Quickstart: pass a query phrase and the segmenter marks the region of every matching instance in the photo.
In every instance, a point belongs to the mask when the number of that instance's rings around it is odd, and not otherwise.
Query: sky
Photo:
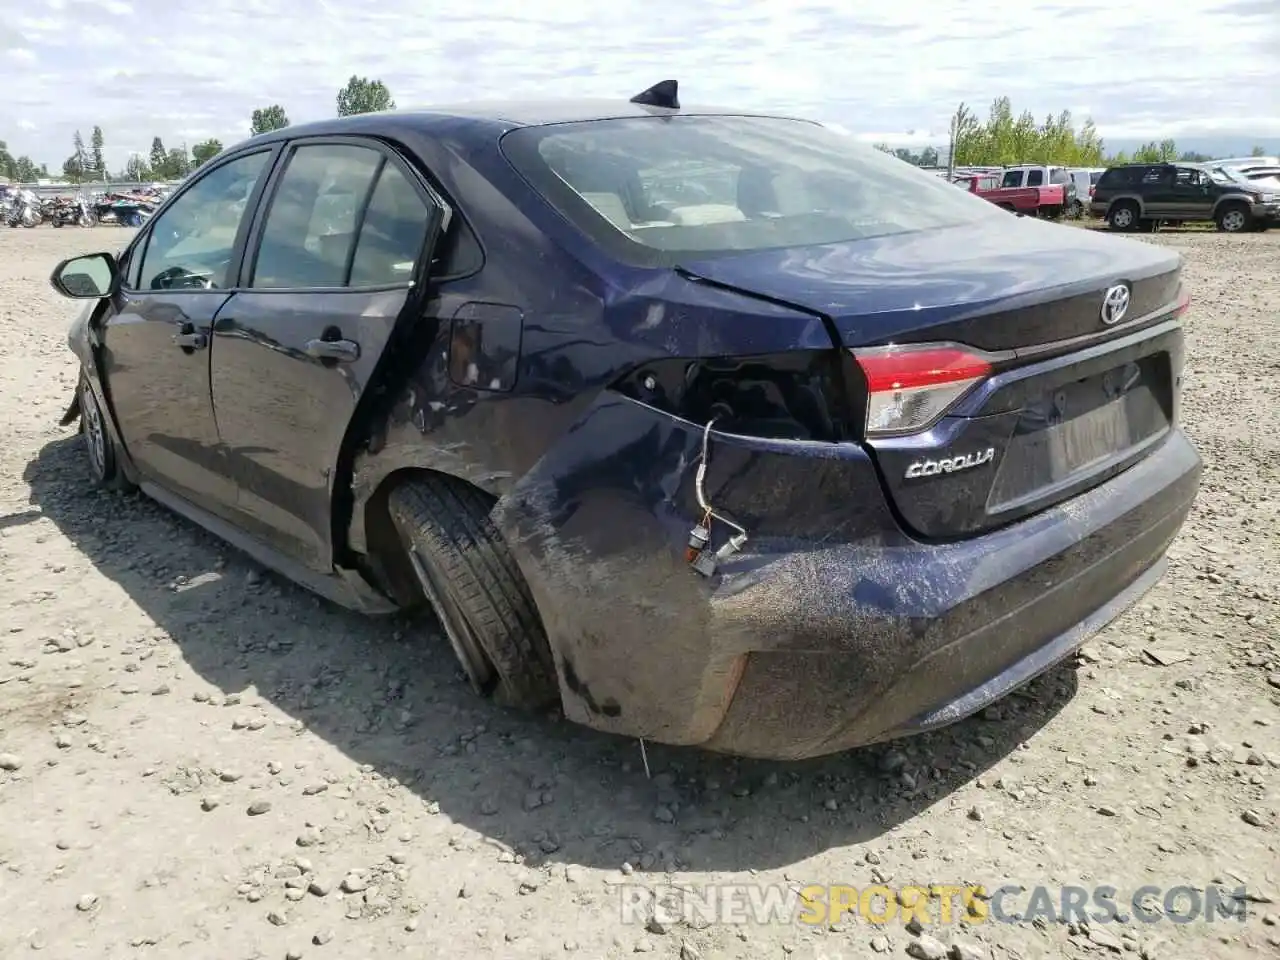
[[[984,116],[992,99],[1004,95],[1039,118],[1065,108],[1095,121],[1105,139],[1230,135],[1258,139],[1280,137],[1280,0],[989,0],[976,4],[921,0],[870,3],[788,0],[409,0],[21,0],[0,16],[0,135],[12,152],[58,168],[71,152],[73,131],[103,127],[109,167],[123,167],[132,151],[147,153],[155,135],[169,147],[215,137],[228,146],[247,136],[252,109],[280,102],[294,123],[335,115],[335,93],[353,73],[387,82],[400,108],[476,99],[575,96],[628,97],[663,78],[679,79],[682,101],[793,113],[837,124],[867,139],[902,146],[946,142],[947,119],[962,99]]]

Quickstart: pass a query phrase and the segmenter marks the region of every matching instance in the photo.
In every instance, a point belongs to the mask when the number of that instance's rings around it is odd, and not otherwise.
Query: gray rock
[[[248,807],[246,811],[249,816],[257,816],[262,815],[268,812],[272,809],[272,805],[270,801],[262,800],[252,802]]]
[[[950,945],[949,952],[950,960],[987,960],[989,954],[985,949],[971,942],[957,938],[953,938]]]
[[[906,954],[918,960],[944,960],[947,956],[947,948],[935,938],[927,934],[923,934],[917,938],[909,942],[906,947]]]
[[[97,907],[99,902],[99,896],[93,893],[87,893],[78,898],[76,905],[76,909],[81,912],[87,912],[91,911]]]
[[[23,761],[18,755],[11,753],[0,753],[0,770],[11,772],[16,771],[21,768]]]
[[[1124,948],[1123,944],[1120,939],[1116,937],[1106,930],[1096,926],[1090,928],[1088,935],[1089,941],[1098,946],[1118,953],[1123,952]]]
[[[355,893],[365,891],[369,885],[367,880],[362,876],[355,874],[348,874],[341,882],[340,886],[343,891],[347,893]]]
[[[877,953],[886,953],[890,948],[890,943],[887,937],[883,935],[877,935],[871,939],[870,944],[871,949]]]

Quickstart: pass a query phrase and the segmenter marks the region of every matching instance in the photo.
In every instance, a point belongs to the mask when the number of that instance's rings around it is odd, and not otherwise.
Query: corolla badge
[[[977,467],[990,462],[994,459],[995,451],[992,446],[980,451],[936,460],[926,459],[913,462],[907,469],[904,475],[907,479],[936,476],[942,474],[948,474]]]
[[[1109,288],[1104,296],[1101,308],[1101,322],[1106,326],[1112,326],[1120,322],[1126,314],[1130,304],[1131,296],[1129,287],[1124,284],[1118,284]]]

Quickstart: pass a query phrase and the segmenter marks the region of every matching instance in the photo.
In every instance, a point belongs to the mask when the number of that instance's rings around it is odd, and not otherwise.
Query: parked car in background
[[[1076,185],[1064,166],[1014,165],[1004,169],[1000,185],[1002,189],[1035,187],[1050,191],[1055,187],[1061,187],[1061,199],[1056,201],[1057,192],[1043,193],[1039,210],[1040,215],[1053,218],[1071,214],[1075,202],[1078,198]],[[1082,207],[1077,212],[1082,212]]]
[[[1261,165],[1259,166],[1243,166],[1232,168],[1235,174],[1247,181],[1256,182],[1267,181],[1269,182],[1259,184],[1269,188],[1275,185],[1272,181],[1280,180],[1280,165]]]
[[[1069,204],[1065,184],[1046,186],[1014,187],[1002,186],[1003,174],[991,174],[975,174],[954,178],[953,182],[969,192],[1003,209],[1024,215],[1052,218],[1061,217]]]
[[[1076,187],[1076,216],[1081,215],[1087,211],[1093,195],[1095,186],[1106,168],[1101,166],[1096,168],[1069,168],[1068,173]]]
[[[478,693],[534,709],[561,702],[569,719],[613,733],[749,756],[803,758],[943,726],[975,712],[1060,662],[1154,585],[1197,492],[1202,464],[1178,420],[1187,294],[1177,251],[1004,214],[893,157],[806,120],[680,106],[671,80],[626,101],[506,102],[360,115],[279,129],[232,147],[198,169],[117,254],[77,255],[54,268],[52,286],[87,305],[68,336],[81,376],[63,423],[81,422],[92,483],[140,490],[317,593],[367,613],[434,611],[460,668]],[[441,634],[427,615],[418,641],[434,644]]]
[[[1269,156],[1252,156],[1248,157],[1229,158],[1210,161],[1209,165],[1216,167],[1226,167],[1231,168],[1247,166],[1268,165],[1280,165],[1280,158]]]
[[[1196,221],[1213,221],[1223,232],[1241,232],[1256,229],[1266,229],[1280,220],[1280,193],[1212,170],[1203,164],[1178,163],[1127,164],[1109,168],[1096,185],[1090,208],[1093,215],[1105,218],[1114,230],[1129,231],[1152,227],[1157,222],[1178,223]]]

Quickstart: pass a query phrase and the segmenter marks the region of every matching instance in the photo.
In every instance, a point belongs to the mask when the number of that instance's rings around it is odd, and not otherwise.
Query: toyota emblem
[[[1106,326],[1113,326],[1121,321],[1129,308],[1131,297],[1129,287],[1124,284],[1118,284],[1109,288],[1104,296],[1101,308],[1101,322]]]

